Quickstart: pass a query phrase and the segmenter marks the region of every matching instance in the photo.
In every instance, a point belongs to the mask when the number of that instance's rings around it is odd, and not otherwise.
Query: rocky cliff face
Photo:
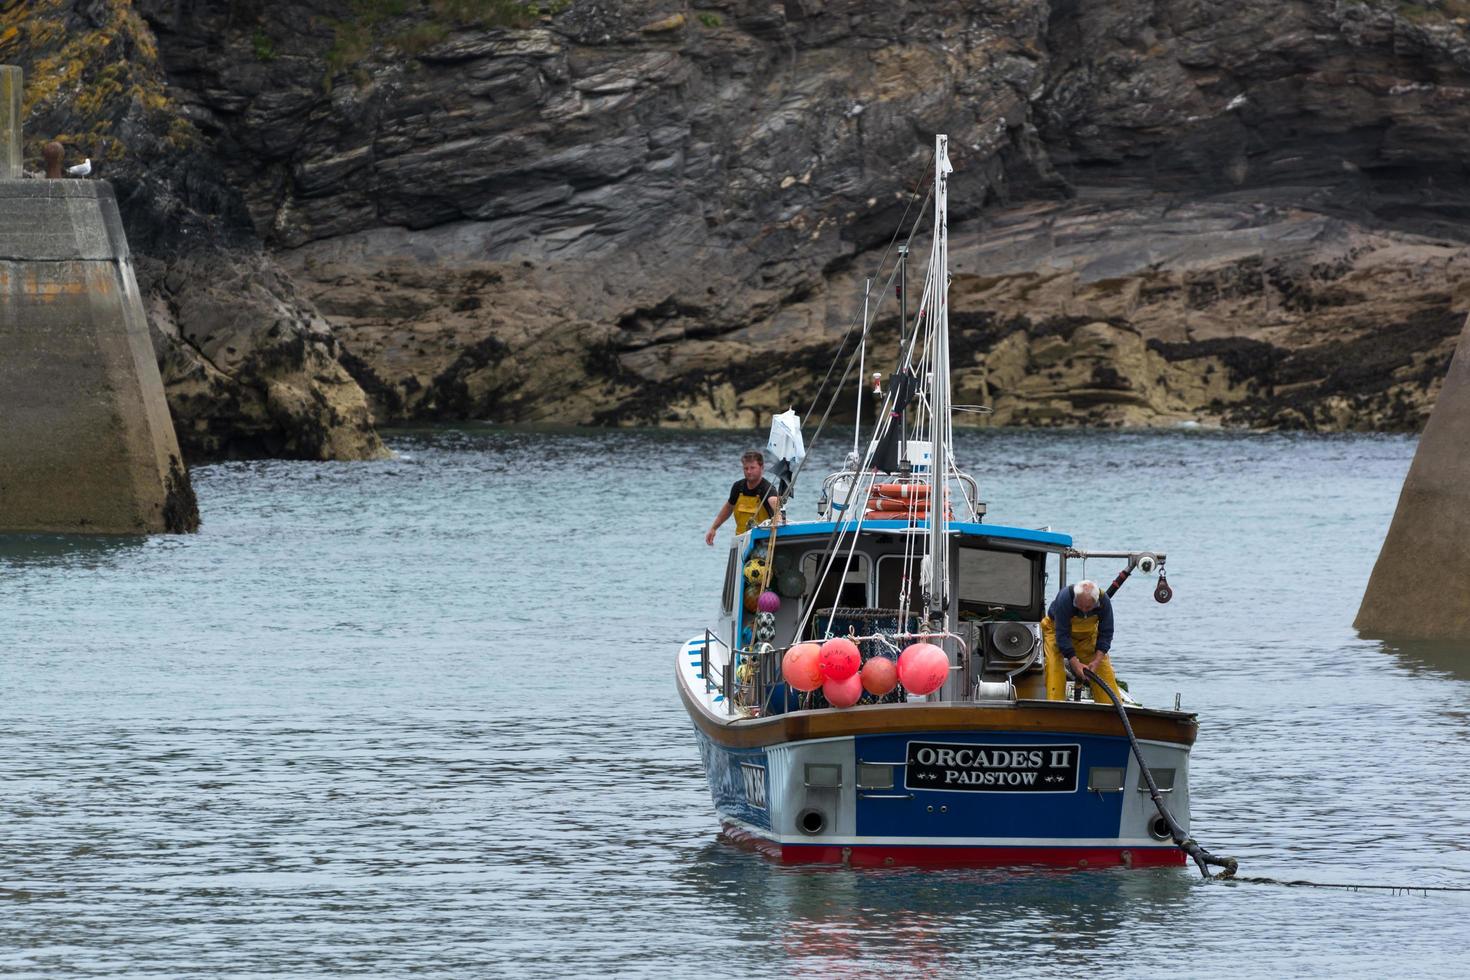
[[[139,151],[139,214],[206,212],[211,229],[261,251],[234,288],[209,277],[199,302],[179,302],[167,276],[181,250],[161,245],[156,325],[202,355],[172,373],[175,406],[220,444],[321,456],[349,452],[363,436],[363,397],[379,420],[458,418],[610,424],[755,425],[769,410],[807,404],[906,208],[920,211],[933,132],[952,136],[953,318],[961,400],[993,406],[998,424],[1155,424],[1187,419],[1259,426],[1416,429],[1431,405],[1465,312],[1470,208],[1463,161],[1470,157],[1470,3],[1155,0],[875,3],[870,0],[727,0],[713,3],[471,0],[368,0],[210,5],[185,0],[91,1],[71,11],[122,10],[157,53],[155,80],[166,106],[134,126],[153,135],[187,127],[187,146]],[[40,123],[64,111],[60,95],[35,100]],[[879,319],[877,341],[897,330],[891,302]],[[252,383],[265,363],[283,372],[278,386]],[[296,360],[256,352],[302,348]],[[184,272],[177,289],[202,288]]]

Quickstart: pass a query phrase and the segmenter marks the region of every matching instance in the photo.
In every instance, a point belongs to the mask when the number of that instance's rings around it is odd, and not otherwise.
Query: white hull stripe
[[[1172,849],[1177,845],[1148,838],[1017,838],[861,836],[842,837],[826,836],[818,838],[802,836],[782,836],[721,813],[719,818],[727,824],[768,840],[785,845],[834,846],[946,846],[969,847],[1039,847],[1078,848],[1083,847],[1160,848]]]

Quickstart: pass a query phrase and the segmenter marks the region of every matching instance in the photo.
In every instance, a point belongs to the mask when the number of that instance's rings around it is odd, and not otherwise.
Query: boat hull
[[[1137,867],[1183,864],[1185,855],[1166,837],[1117,716],[1101,705],[1046,702],[890,705],[798,712],[762,719],[727,720],[686,696],[717,815],[728,838],[785,863],[839,863],[860,866],[972,866]],[[1192,715],[1134,710],[1133,721],[1145,759],[1166,790],[1167,805],[1188,831],[1188,752],[1196,731]]]
[[[972,867],[1135,868],[1184,865],[1187,859],[1183,851],[1171,844],[1142,847],[1090,847],[1063,845],[1018,845],[999,841],[949,845],[924,844],[842,845],[780,843],[735,824],[724,823],[724,838],[736,846],[746,847],[772,860],[789,865],[845,865],[853,867],[913,867],[945,868]]]

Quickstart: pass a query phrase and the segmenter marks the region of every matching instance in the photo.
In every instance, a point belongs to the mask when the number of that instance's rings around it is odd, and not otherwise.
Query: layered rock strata
[[[380,421],[431,419],[741,426],[808,399],[859,305],[860,288],[909,208],[920,210],[932,132],[950,133],[956,170],[951,192],[957,362],[962,399],[993,407],[992,423],[1133,425],[1187,420],[1273,427],[1417,429],[1433,401],[1461,319],[1470,205],[1462,170],[1470,145],[1470,46],[1457,0],[1427,5],[1311,0],[1277,3],[1007,1],[910,5],[851,0],[511,4],[508,0],[320,0],[210,7],[177,0],[139,0],[171,118],[194,134],[156,184],[263,253],[254,281],[283,305],[320,359],[294,378],[333,376],[278,417],[318,411],[319,433],[364,432],[349,373]],[[242,362],[281,337],[272,301],[214,332],[217,307],[161,299],[154,325],[185,337],[224,337]],[[334,444],[337,435],[230,435],[231,390],[172,385],[177,412],[185,390],[217,453]],[[255,399],[240,426],[256,432],[272,414],[269,385],[241,384]],[[898,329],[891,305],[878,322],[879,343]],[[138,211],[155,215],[169,195],[157,190]]]

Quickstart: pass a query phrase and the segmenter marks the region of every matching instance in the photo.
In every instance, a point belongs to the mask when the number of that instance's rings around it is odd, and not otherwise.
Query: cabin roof
[[[1045,530],[1022,528],[1001,525],[954,521],[950,523],[951,532],[966,537],[988,538],[1012,541],[1023,541],[1063,548],[1071,548],[1073,541],[1070,535]],[[778,527],[778,541],[832,534],[837,524],[829,520],[786,524]],[[901,532],[911,528],[906,519],[894,520],[864,520],[862,526],[865,531]],[[770,535],[770,529],[762,527],[750,531],[750,543],[765,539]],[[853,522],[848,520],[845,524],[849,531]]]

